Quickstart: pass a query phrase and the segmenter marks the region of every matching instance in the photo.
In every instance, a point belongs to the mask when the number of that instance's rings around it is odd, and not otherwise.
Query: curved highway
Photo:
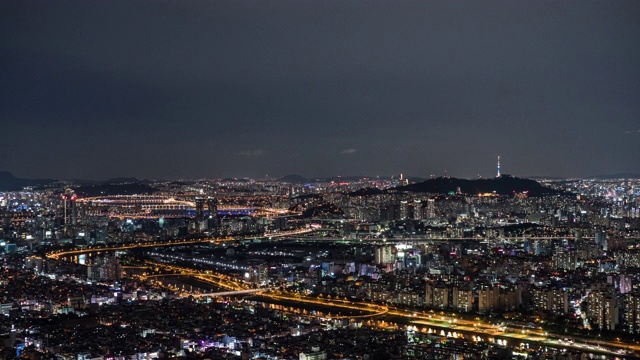
[[[290,294],[278,291],[267,291],[272,289],[254,289],[223,274],[213,273],[209,271],[202,271],[154,262],[152,264],[177,273],[176,275],[188,275],[213,284],[227,290],[227,294],[250,293],[260,293],[260,296],[278,300],[367,312],[368,314],[356,316],[332,316],[333,319],[342,318],[368,318],[386,315],[398,316],[408,319],[411,324],[424,327],[428,326],[440,329],[448,329],[476,335],[480,338],[503,338],[540,344],[551,347],[572,349],[625,357],[632,357],[632,351],[640,355],[640,346],[635,344],[604,340],[595,340],[561,334],[548,333],[540,329],[523,329],[501,328],[495,325],[478,321],[473,321],[414,312],[409,310],[391,309],[374,303],[364,302],[354,302],[336,299],[322,299]],[[47,257],[57,259],[64,256],[96,252],[121,250],[150,247],[183,245],[207,242],[223,243],[238,240],[234,238],[214,238],[210,239],[175,240],[164,242],[155,242],[96,248],[88,248],[76,250],[64,250],[48,253]],[[315,229],[305,229],[290,232],[274,234],[265,236],[272,238],[299,235],[316,231]]]

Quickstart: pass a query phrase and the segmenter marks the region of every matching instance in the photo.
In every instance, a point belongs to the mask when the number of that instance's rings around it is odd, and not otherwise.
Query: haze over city
[[[283,176],[294,172],[308,177],[405,174],[423,177],[447,174],[460,177],[493,176],[496,156],[501,155],[505,172],[521,176],[586,176],[621,173],[640,173],[640,67],[640,3],[632,1],[423,2],[403,1],[247,1],[185,2],[79,1],[57,2],[5,1],[0,4],[0,69],[0,115],[4,140],[0,145],[0,168],[25,178],[68,178],[105,179],[120,176],[161,179]]]

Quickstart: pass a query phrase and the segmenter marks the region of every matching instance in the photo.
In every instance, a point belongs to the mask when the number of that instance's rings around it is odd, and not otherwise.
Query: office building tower
[[[64,193],[61,196],[63,203],[63,220],[65,228],[69,226],[77,224],[77,206],[76,204],[77,196],[72,189],[66,189]]]
[[[195,216],[197,221],[203,221],[205,217],[204,214],[205,199],[197,197],[196,199],[195,197]]]

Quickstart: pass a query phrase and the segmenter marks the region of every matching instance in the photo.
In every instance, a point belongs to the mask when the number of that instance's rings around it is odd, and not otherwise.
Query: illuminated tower
[[[203,230],[203,226],[202,222],[204,221],[205,217],[204,215],[205,199],[196,196],[195,201],[195,223],[197,231],[201,231]]]
[[[498,156],[497,167],[497,177],[500,177],[501,176],[500,171],[500,156]]]
[[[207,206],[209,211],[208,216],[209,228],[215,228],[219,227],[219,220],[217,212],[218,212],[218,202],[216,198],[211,198],[210,196],[207,200]]]
[[[207,205],[209,212],[209,217],[217,217],[218,206],[218,202],[216,198],[211,198],[210,196],[207,200]]]
[[[77,213],[76,202],[77,196],[72,189],[66,189],[64,193],[61,196],[63,203],[63,217],[65,228],[70,225],[76,225],[77,221]]]
[[[205,199],[197,197],[195,199],[195,214],[197,221],[203,221],[204,219],[204,213]]]

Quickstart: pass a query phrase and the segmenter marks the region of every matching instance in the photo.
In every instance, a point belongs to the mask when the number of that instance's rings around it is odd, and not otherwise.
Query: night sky
[[[306,176],[389,175],[401,173],[413,176],[448,175],[464,177],[494,176],[497,155],[501,156],[503,173],[518,175],[583,176],[640,171],[640,1],[346,1],[308,0],[286,1],[17,1],[0,1],[0,169],[21,177],[104,179],[121,175],[157,179],[279,176],[294,173]]]

